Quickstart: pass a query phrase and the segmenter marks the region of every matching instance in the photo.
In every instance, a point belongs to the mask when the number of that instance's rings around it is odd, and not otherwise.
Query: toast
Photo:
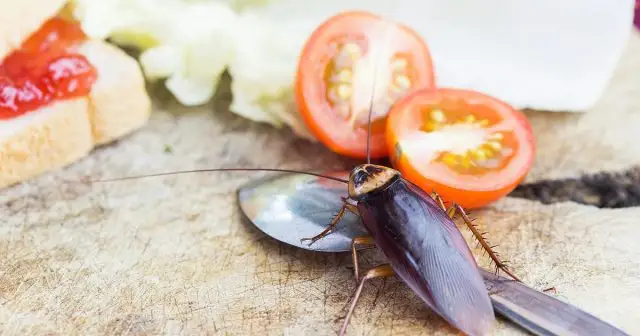
[[[34,110],[10,119],[0,119],[0,188],[4,188],[40,175],[66,166],[88,155],[95,146],[106,144],[123,136],[143,126],[148,120],[151,110],[151,101],[146,91],[144,77],[137,61],[118,48],[103,41],[87,40],[74,47],[73,51],[84,56],[95,69],[97,73],[97,77],[88,96],[54,101]],[[40,27],[30,21],[25,21],[23,29],[13,30],[11,39],[0,34],[0,55],[5,56],[18,47],[22,41]],[[64,6],[65,1],[47,1],[46,9],[53,10],[53,15],[45,15],[43,10],[39,10],[40,24],[52,16]],[[29,0],[24,3],[46,3],[43,1]],[[4,30],[4,24],[0,23],[0,31]],[[3,12],[0,16],[0,21],[5,16]],[[17,9],[13,15],[20,15]]]

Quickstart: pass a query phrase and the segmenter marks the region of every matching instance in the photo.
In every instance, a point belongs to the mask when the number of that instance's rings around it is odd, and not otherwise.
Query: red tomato
[[[368,114],[373,97],[374,101],[371,128],[371,157],[376,158],[388,156],[385,138],[386,116],[392,104],[398,99],[415,89],[434,86],[435,80],[429,50],[419,35],[408,27],[385,20],[373,14],[362,12],[346,12],[332,17],[317,28],[307,41],[299,59],[295,88],[296,103],[307,126],[315,137],[334,152],[356,158],[366,158]],[[374,81],[380,90],[373,94]]]
[[[474,91],[453,89],[417,90],[396,103],[389,114],[387,125],[387,142],[393,166],[407,178],[427,192],[436,191],[447,201],[454,202],[466,208],[479,208],[506,195],[523,180],[533,163],[535,147],[532,129],[525,115],[516,109],[497,99]]]

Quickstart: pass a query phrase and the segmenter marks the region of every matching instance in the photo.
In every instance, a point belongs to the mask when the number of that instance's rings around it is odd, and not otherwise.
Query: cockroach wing
[[[398,179],[383,191],[369,195],[357,205],[364,224],[378,246],[389,260],[396,274],[434,310],[451,324],[468,335],[485,335],[490,329],[495,319],[491,301],[479,270],[462,235],[453,222],[425,192],[403,179]]]
[[[334,232],[311,245],[306,241],[301,243],[301,239],[315,236],[325,228],[343,204],[342,198],[348,195],[346,184],[324,178],[298,174],[290,174],[286,173],[253,180],[240,188],[237,194],[240,207],[243,213],[256,227],[269,236],[285,243],[304,249],[327,252],[338,252],[350,250],[352,237],[367,235],[355,214],[346,213],[342,221]],[[333,172],[325,175],[339,177],[348,177],[348,172]]]

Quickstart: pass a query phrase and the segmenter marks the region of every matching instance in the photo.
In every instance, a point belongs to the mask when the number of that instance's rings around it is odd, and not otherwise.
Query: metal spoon
[[[345,184],[327,179],[321,179],[302,174],[281,174],[260,179],[253,180],[239,189],[238,194],[239,203],[242,211],[253,224],[265,234],[277,240],[296,247],[308,250],[326,252],[341,252],[350,251],[352,238],[356,236],[368,235],[357,217],[351,213],[346,213],[336,231],[309,246],[307,242],[301,242],[301,237],[311,237],[322,231],[342,204],[341,197],[347,197],[347,190]],[[348,178],[348,173],[338,172],[337,177]]]
[[[307,242],[301,242],[300,238],[313,236],[324,229],[342,203],[342,198],[347,196],[346,184],[312,176],[292,173],[277,175],[251,181],[239,189],[237,194],[241,210],[251,223],[267,235],[284,243],[308,250],[323,252],[350,252],[352,237],[367,235],[357,216],[349,213],[343,217],[337,231],[309,246]],[[520,327],[536,335],[628,335],[611,325],[575,307],[525,285],[481,269],[486,286],[491,297],[495,311]],[[334,172],[330,175],[348,178],[348,172]]]

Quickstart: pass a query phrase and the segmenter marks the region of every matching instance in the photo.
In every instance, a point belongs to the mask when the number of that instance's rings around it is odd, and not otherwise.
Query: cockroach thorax
[[[363,164],[356,167],[351,171],[348,185],[349,197],[353,199],[357,199],[381,188],[385,187],[396,177],[400,175],[398,171],[388,167],[371,164]]]

